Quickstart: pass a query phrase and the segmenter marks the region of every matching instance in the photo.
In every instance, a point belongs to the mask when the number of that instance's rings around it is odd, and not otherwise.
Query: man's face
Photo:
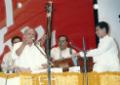
[[[100,38],[104,37],[105,33],[106,35],[106,30],[104,29],[100,29],[100,27],[98,25],[96,28],[96,35]]]
[[[35,41],[35,31],[33,29],[29,29],[24,35],[24,39],[31,43],[31,41],[32,43],[34,39]]]
[[[68,42],[67,42],[65,37],[61,37],[60,36],[59,41],[58,43],[60,48],[62,49],[66,49],[68,45]]]

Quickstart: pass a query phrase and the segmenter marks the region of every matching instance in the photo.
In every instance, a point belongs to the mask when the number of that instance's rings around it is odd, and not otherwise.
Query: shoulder
[[[73,53],[77,53],[77,52],[74,48],[73,51],[72,49]]]
[[[109,42],[115,42],[114,38],[110,36],[108,36],[106,40]]]
[[[106,36],[102,39],[101,40],[101,41],[106,42],[110,42],[115,40],[110,36],[106,35],[108,36]]]
[[[102,43],[102,44],[107,45],[105,44],[110,45],[116,45],[116,43],[113,37],[109,36],[105,37],[105,38]]]
[[[14,44],[12,49],[16,49],[20,47],[22,43],[23,42],[19,42],[15,44]]]
[[[72,48],[69,48],[68,46],[67,50],[72,50],[73,53],[76,53],[76,50]]]
[[[14,43],[14,48],[15,46],[19,46],[23,43],[21,42],[19,42],[15,44]]]

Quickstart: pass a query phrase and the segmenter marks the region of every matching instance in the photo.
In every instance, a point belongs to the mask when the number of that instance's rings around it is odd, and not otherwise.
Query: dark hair
[[[18,40],[22,41],[22,38],[18,36],[14,36],[11,40],[12,45],[13,44],[15,39],[20,39]]]
[[[65,37],[66,41],[69,42],[68,37],[67,35],[59,35],[58,38],[59,40],[61,37]]]
[[[101,28],[99,29],[105,29],[107,34],[109,33],[109,24],[107,22],[103,21],[99,22],[96,26],[97,28],[97,26]]]

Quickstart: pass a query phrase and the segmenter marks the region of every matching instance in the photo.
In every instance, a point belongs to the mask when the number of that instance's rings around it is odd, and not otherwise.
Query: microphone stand
[[[37,46],[37,44],[34,42],[35,47],[39,50],[40,53],[48,60],[48,56],[46,55],[46,53],[43,52],[39,47],[39,46]],[[50,65],[53,65],[53,63],[49,59]],[[39,45],[39,44],[38,44]],[[43,48],[42,49],[43,49]]]
[[[47,18],[47,33],[46,46],[46,52],[48,59],[47,57],[48,67],[48,85],[51,85],[51,65],[50,58],[51,60],[50,56],[51,44],[51,38],[52,24],[52,12],[53,6],[52,1],[48,1],[48,3],[46,4]]]
[[[5,85],[9,84],[8,83],[8,73],[6,76]]]
[[[87,66],[87,58],[86,54],[87,50],[86,52],[86,46],[84,37],[83,35],[82,45],[83,43],[83,47],[84,59],[83,57],[84,61],[84,65],[83,78],[83,85],[89,85],[88,84],[88,79]],[[85,84],[84,83],[85,81]]]

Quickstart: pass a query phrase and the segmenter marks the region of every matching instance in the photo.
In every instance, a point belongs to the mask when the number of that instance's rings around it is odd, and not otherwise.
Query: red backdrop
[[[82,48],[82,38],[84,35],[86,42],[87,49],[96,47],[95,36],[94,23],[93,6],[93,0],[52,0],[53,2],[54,9],[53,12],[53,16],[52,29],[55,30],[56,30],[56,36],[63,34],[67,35],[70,41],[72,41],[76,45],[81,48]],[[8,40],[15,35],[21,35],[21,31],[22,27],[27,26],[31,26],[29,27],[35,28],[40,25],[42,25],[46,30],[46,14],[45,7],[47,0],[12,0],[13,5],[14,23],[14,24],[9,27],[8,26],[8,30],[4,37],[4,43]],[[0,0],[0,29],[7,25],[6,24],[5,2],[4,1],[6,0]],[[17,3],[20,2],[23,4],[22,8],[17,9]],[[2,60],[2,57],[1,58]]]

